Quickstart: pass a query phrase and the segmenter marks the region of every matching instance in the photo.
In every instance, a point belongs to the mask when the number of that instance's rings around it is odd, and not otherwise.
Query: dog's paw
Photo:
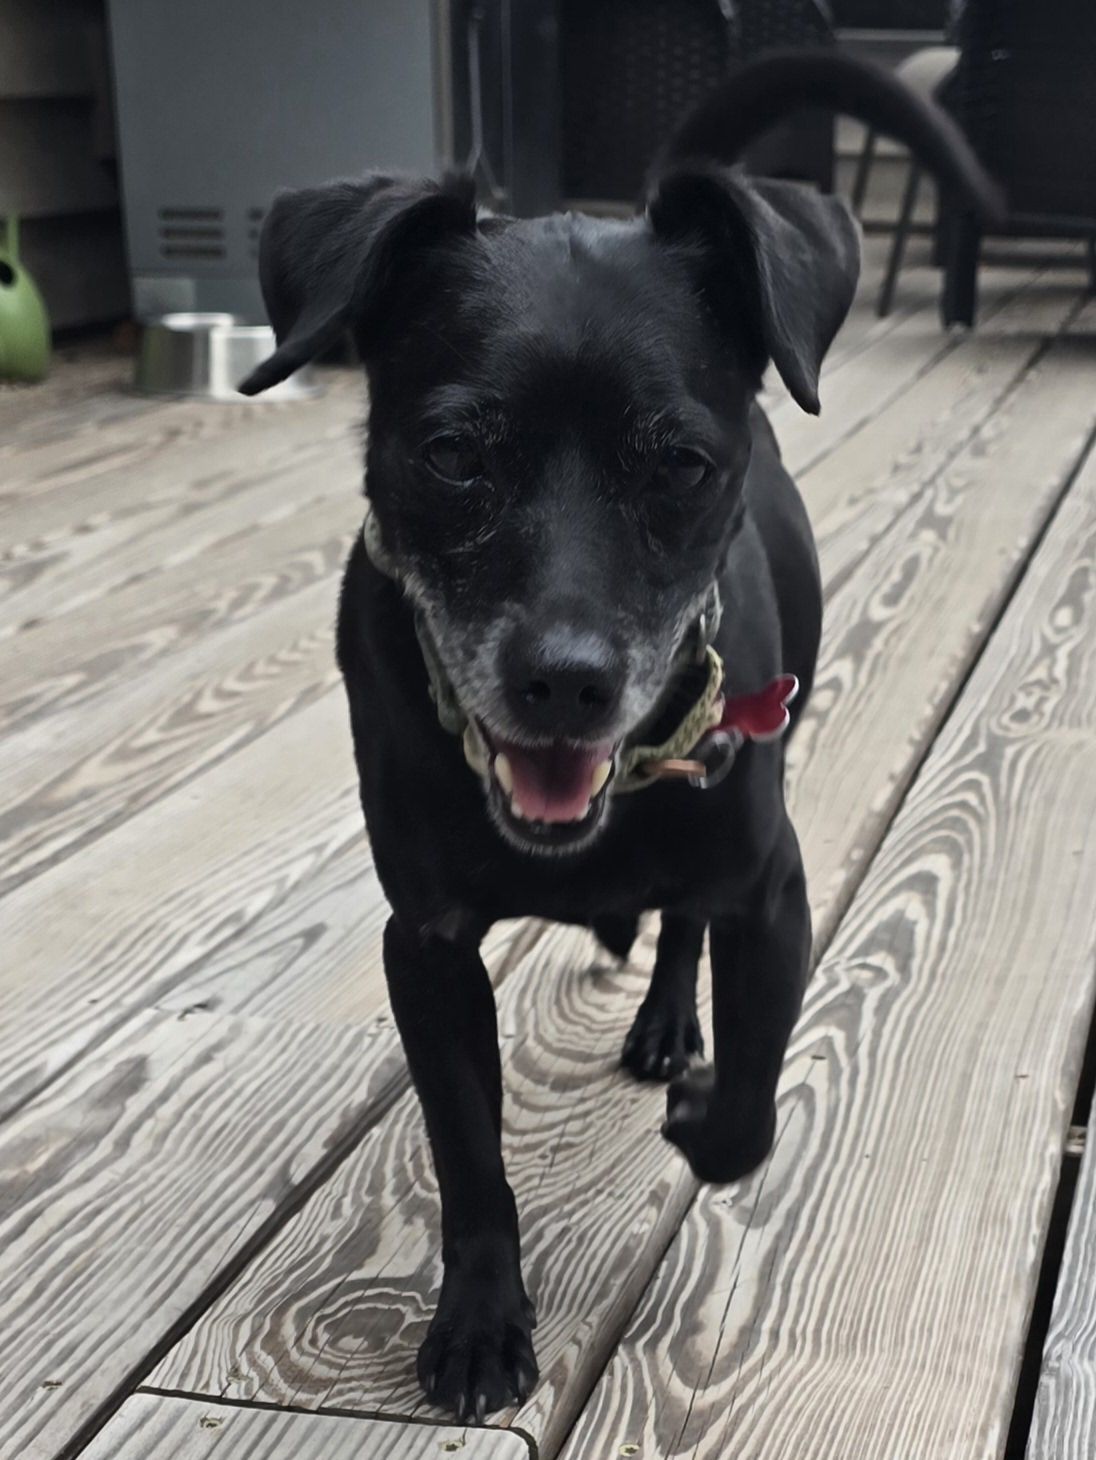
[[[764,1113],[747,1121],[731,1117],[714,1103],[714,1070],[708,1065],[674,1081],[667,1094],[667,1118],[661,1134],[682,1151],[699,1180],[716,1184],[734,1181],[748,1174],[763,1162],[770,1152],[775,1138],[776,1120],[775,1106],[770,1104]]]
[[[447,1314],[440,1308],[418,1353],[418,1377],[428,1400],[450,1412],[460,1422],[482,1422],[489,1413],[527,1399],[539,1376],[531,1336],[536,1317],[527,1297],[512,1306],[482,1300],[482,1296],[466,1305],[446,1304]]]
[[[672,1079],[686,1070],[692,1057],[703,1054],[703,1039],[695,1007],[684,1009],[668,1004],[644,1004],[640,1006],[622,1048],[621,1063],[636,1079],[647,1081]]]

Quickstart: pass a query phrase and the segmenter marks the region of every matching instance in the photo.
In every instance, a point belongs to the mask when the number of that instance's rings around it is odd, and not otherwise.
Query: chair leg
[[[868,129],[858,161],[850,200],[852,212],[857,218],[861,217],[862,210],[874,157],[876,133],[873,129]]]
[[[970,214],[948,218],[942,313],[945,326],[956,324],[972,327],[975,321],[977,301],[977,274],[981,237],[980,229],[975,219]]]
[[[916,162],[911,160],[899,216],[897,221],[888,264],[877,307],[878,317],[885,317],[891,311],[898,276],[910,231],[921,178],[921,168]]]
[[[1089,289],[1091,293],[1096,294],[1096,234],[1090,234],[1087,241],[1087,256],[1089,275]]]

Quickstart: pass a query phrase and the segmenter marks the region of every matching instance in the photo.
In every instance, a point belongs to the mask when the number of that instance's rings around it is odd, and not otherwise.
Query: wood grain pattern
[[[212,1275],[291,1198],[302,1180],[405,1082],[403,1057],[391,1032],[191,1011],[141,1013],[22,1113],[0,1127],[0,1170],[4,1172],[0,1220],[0,1312],[0,1362],[5,1378],[5,1402],[0,1408],[0,1453],[25,1460],[50,1460],[200,1295]]]
[[[164,466],[163,453],[177,446],[216,440],[228,444],[237,434],[266,431],[288,440],[296,428],[302,443],[308,436],[303,424],[310,419],[322,420],[339,401],[350,411],[362,408],[362,377],[359,371],[342,368],[322,370],[323,395],[307,400],[280,402],[243,398],[220,402],[138,394],[133,387],[133,357],[129,353],[93,345],[58,352],[46,381],[37,384],[0,386],[0,522],[9,523],[14,509],[84,479],[94,486],[105,472],[146,463],[152,468]]]
[[[32,442],[49,439],[55,431],[77,432],[90,429],[106,398],[112,400],[132,375],[132,361],[110,346],[109,341],[98,340],[75,346],[62,346],[52,356],[50,373],[45,381],[33,383],[0,382],[0,463],[6,470],[17,461],[21,452]],[[139,410],[151,408],[153,401],[130,394],[124,398]],[[0,504],[7,506],[9,498],[0,475]]]
[[[271,604],[324,580],[334,584],[362,516],[359,501],[339,498],[320,502],[305,518],[291,517],[250,532],[242,531],[197,558],[155,575],[155,588],[143,580],[0,643],[0,726],[9,731],[42,715],[114,693],[164,659],[226,627],[244,622]]]
[[[17,1316],[0,1330],[4,1374],[24,1376],[9,1430],[0,1421],[0,1450],[51,1454],[114,1389],[272,1209],[292,1191],[345,1129],[344,1108],[357,1088],[365,1092],[352,1117],[364,1125],[407,1080],[402,1052],[386,1013],[378,940],[386,909],[362,835],[342,694],[325,694],[336,677],[331,643],[335,585],[330,575],[290,597],[199,635],[115,692],[62,709],[0,743],[0,784],[6,793],[5,872],[34,877],[5,901],[7,973],[2,977],[5,1107],[25,1106],[7,1125],[22,1152],[93,1105],[100,1086],[114,1090],[120,1050],[149,1074],[141,1095],[150,1109],[162,1099],[154,1131],[179,1137],[174,1091],[213,1135],[213,1111],[240,1107],[233,1079],[262,1060],[266,1108],[240,1120],[240,1139],[257,1148],[238,1161],[235,1144],[212,1145],[198,1167],[170,1140],[144,1139],[128,1126],[115,1139],[95,1121],[94,1151],[71,1194],[60,1174],[65,1159],[50,1157],[49,1207],[94,1209],[95,1259],[80,1265],[87,1281],[71,1282],[74,1247],[47,1230],[32,1255],[7,1242],[4,1256],[35,1284],[0,1294],[0,1312]],[[197,1048],[197,1066],[228,1064],[200,1089],[186,1080],[162,1030],[209,1020],[216,1014],[232,1035]],[[209,1219],[187,1230],[186,1281],[178,1282],[179,1230],[133,1223],[130,1202],[148,1203],[155,1212],[188,1211],[196,1188],[210,1201]],[[485,951],[500,982],[541,934],[539,926],[512,924],[496,929]],[[2,1205],[21,1230],[41,1220],[41,1192],[15,1181]],[[57,1332],[74,1332],[61,1387],[36,1388],[31,1374],[62,1356]],[[99,616],[98,627],[107,648],[132,627],[114,595]],[[312,1141],[290,1183],[286,1174],[298,1117]],[[156,597],[144,583],[128,597],[139,618]],[[62,851],[75,857],[66,869],[42,870]],[[174,586],[180,600],[196,586],[182,574]],[[157,1020],[149,1057],[142,1020]],[[358,1057],[352,1071],[338,1053],[343,1044]],[[224,1010],[262,1017],[225,1022]],[[288,1129],[282,1099],[295,1107]],[[141,1008],[161,1000],[155,1017]]]
[[[653,1138],[663,1110],[661,1092],[635,1091],[615,1070],[615,1050],[643,981],[632,971],[583,978],[591,954],[577,934],[555,934],[535,951],[543,964],[503,987],[504,1027],[522,1031],[507,1050],[510,1146],[508,1157],[523,1219],[527,1265],[543,1318],[537,1336],[545,1380],[517,1420],[547,1456],[558,1448],[632,1301],[695,1189],[674,1154]],[[864,843],[881,836],[890,799],[914,772],[953,684],[984,637],[1092,424],[1096,394],[1089,379],[1066,390],[1052,461],[1040,420],[1041,477],[1033,483],[1024,473],[1035,432],[1021,402],[998,432],[1018,457],[1015,476],[991,458],[985,470],[958,472],[911,531],[922,552],[892,581],[895,563],[908,553],[910,534],[896,534],[878,566],[879,578],[850,586],[850,618],[868,644],[890,601],[893,641],[859,673],[846,670],[843,695],[822,694],[795,794],[823,801],[829,780],[856,784],[833,821],[816,820],[803,837],[824,939],[863,873]],[[165,1387],[397,1413],[419,1412],[411,1359],[430,1314],[437,1277],[432,1189],[415,1102],[408,1096],[276,1242],[159,1366],[154,1380]],[[1054,374],[1033,377],[1031,404],[1044,406],[1062,383]],[[859,695],[882,715],[890,702],[901,719],[873,733]],[[909,655],[924,652],[918,634],[933,644],[920,666]]]
[[[900,326],[904,327],[912,315],[928,313],[938,300],[938,287],[932,273],[923,267],[931,259],[931,250],[916,245],[911,252],[910,287],[887,316],[879,317],[876,305],[889,251],[883,240],[877,237],[863,237],[861,241],[861,269],[857,292],[846,318],[826,357],[825,368],[831,372],[861,350]]]
[[[355,429],[365,412],[364,386],[357,376],[351,382],[339,371],[331,387],[316,398],[270,406],[260,400],[213,404],[194,400],[140,398],[152,404],[142,413],[119,423],[113,416],[71,432],[62,430],[30,444],[9,443],[5,449],[4,492],[0,499],[0,520],[6,537],[25,546],[118,519],[123,520],[171,503],[200,505],[231,472],[276,468],[310,456],[327,444],[353,444]]]
[[[364,829],[312,874],[214,953],[195,962],[156,1003],[167,1010],[201,1007],[228,1012],[261,1012],[264,1017],[339,1023],[388,1022],[380,941],[389,909],[378,883]],[[544,932],[543,924],[525,920],[495,924],[483,945],[483,955],[497,985],[518,965]]]
[[[384,1420],[283,1413],[205,1404],[198,1400],[140,1393],[129,1400],[84,1453],[85,1460],[202,1460],[211,1455],[217,1460],[445,1460],[451,1453],[463,1460],[531,1460],[530,1447],[518,1436],[503,1430],[408,1424]]]
[[[307,986],[297,990],[292,1016],[270,1008],[266,987],[212,973],[216,994],[133,1013],[118,1029],[0,1129],[0,1171],[4,1172],[0,1238],[6,1261],[0,1269],[0,1367],[5,1374],[7,1402],[0,1410],[0,1452],[35,1457],[54,1454],[119,1386],[248,1240],[315,1176],[327,1153],[366,1129],[408,1083],[402,1047],[386,1012],[377,945],[364,966],[352,1019],[331,1017],[323,1002],[325,967],[309,962]],[[484,951],[502,984],[540,935],[540,928],[513,923],[499,929]],[[350,889],[359,908],[363,903],[361,885]]]
[[[1075,289],[1056,285],[1013,298],[1001,308],[988,335],[969,336],[922,374],[862,428],[842,440],[816,467],[802,474],[799,483],[815,526],[826,591],[832,594],[856,565],[875,552],[901,512],[927,488],[1006,402],[1045,347],[1045,336],[1055,336],[1082,302]],[[1091,311],[1079,327],[1082,332],[1092,321]]]
[[[977,336],[949,336],[940,332],[936,302],[900,320],[890,332],[876,336],[867,335],[864,347],[824,368],[821,391],[822,409],[818,417],[801,412],[781,388],[770,407],[785,460],[793,474],[801,480],[828,455],[888,410],[908,429],[925,424],[919,410],[900,410],[905,394],[942,366],[969,389],[969,372],[963,366],[977,359],[986,341],[1023,329],[1024,306],[1046,309],[1056,300],[1077,301],[1083,292],[1083,279],[1072,273],[1051,282],[1041,275],[992,270],[986,279],[990,292]],[[939,397],[926,403],[939,411]],[[889,459],[881,454],[881,466]]]
[[[506,1154],[524,1228],[527,1280],[540,1308],[537,1342],[542,1374],[539,1398],[571,1409],[590,1385],[602,1354],[595,1336],[618,1327],[640,1294],[643,1278],[664,1248],[692,1190],[688,1176],[657,1139],[661,1094],[626,1081],[617,1068],[617,1052],[647,975],[638,968],[608,968],[587,933],[552,927],[500,990],[500,1034],[508,1076]],[[405,1415],[426,1413],[409,1360],[425,1332],[438,1279],[436,1190],[415,1097],[410,1092],[368,1136],[333,1180],[148,1379],[154,1385],[278,1403],[348,1407]]]
[[[127,433],[139,432],[144,421],[153,422],[165,403],[163,398],[138,394],[133,388],[134,363],[131,351],[113,347],[109,340],[100,339],[78,347],[61,348],[53,357],[46,381],[30,384],[0,383],[0,461],[7,477],[24,479],[24,454],[40,448],[68,451],[75,441],[99,445],[102,433],[117,430]],[[0,491],[0,506],[6,512],[23,494],[13,487]]]
[[[331,689],[338,679],[333,646],[333,582],[328,577],[283,601],[277,601],[247,620],[202,638],[90,706],[80,704],[15,731],[0,739],[0,842],[5,848],[0,873],[0,896],[70,854],[248,744]]]
[[[1096,1107],[1089,1117],[1085,1147],[1074,1197],[1049,1331],[1046,1339],[1031,1429],[1026,1452],[1027,1460],[1089,1460],[1096,1451]]]
[[[0,1109],[7,1109],[38,1087],[124,1012],[161,996],[185,969],[232,937],[360,834],[360,814],[342,691],[329,693],[203,776],[153,804],[98,841],[3,898],[5,958],[0,967],[0,997],[5,1011],[0,1031]]]
[[[176,442],[158,449],[169,452],[170,471],[147,464],[107,471],[99,481],[82,479],[79,491],[58,489],[20,506],[8,528],[9,542],[0,554],[0,634],[8,634],[66,613],[125,584],[198,557],[220,541],[297,513],[309,514],[320,500],[333,496],[358,502],[361,452],[350,425],[353,412],[341,402],[341,408],[314,422],[315,432],[242,432],[226,441]]]
[[[818,850],[808,859],[817,946],[825,944],[963,678],[1096,425],[1096,367],[1089,336],[1060,338],[970,442],[892,522],[888,532],[828,599],[823,641],[813,697],[789,753],[791,809],[803,845]],[[1096,326],[1096,308],[1089,306],[1081,321]]]
[[[1096,460],[1090,457],[903,806],[816,977],[786,1073],[778,1145],[772,1160],[748,1181],[725,1192],[706,1191],[684,1224],[563,1453],[573,1460],[635,1444],[640,1455],[714,1460],[716,1456],[964,1460],[1000,1456],[1092,998],[1092,887],[1096,872],[1096,755]]]

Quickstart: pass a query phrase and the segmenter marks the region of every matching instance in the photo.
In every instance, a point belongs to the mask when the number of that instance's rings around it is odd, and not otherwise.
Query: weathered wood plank
[[[0,1210],[0,1366],[7,1382],[5,1406],[0,1407],[0,1452],[32,1457],[54,1455],[117,1392],[227,1265],[328,1169],[330,1155],[355,1142],[408,1084],[402,1048],[386,1013],[377,943],[384,912],[376,882],[343,869],[332,938],[318,922],[331,910],[311,886],[306,904],[292,909],[292,936],[307,946],[307,980],[299,979],[284,946],[276,950],[277,1005],[270,999],[272,977],[256,978],[238,938],[201,973],[201,998],[177,990],[154,1009],[137,1011],[0,1128],[0,1170],[5,1173]],[[499,984],[527,958],[541,931],[532,925],[511,923],[495,930],[484,951]],[[349,996],[348,942],[363,936],[349,931],[351,904],[373,928],[374,945]]]
[[[0,554],[0,636],[61,615],[128,583],[196,558],[231,536],[313,508],[316,502],[333,495],[357,503],[361,460],[350,429],[353,411],[340,401],[324,417],[310,416],[291,430],[240,430],[228,437],[158,444],[158,462],[124,463],[98,478],[79,476],[75,483],[23,501],[12,511],[7,542]]]
[[[876,235],[863,238],[860,280],[849,314],[827,355],[825,365],[831,373],[845,366],[852,358],[897,330],[924,351],[923,359],[926,364],[948,340],[939,318],[940,272],[931,265],[932,249],[929,240],[911,239],[904,289],[893,310],[881,319],[877,313],[878,293],[889,258],[890,240]],[[1044,263],[1034,261],[1027,267],[1022,259],[1008,269],[986,264],[980,273],[980,286],[984,284],[988,292],[980,298],[980,324],[990,322],[999,305],[1044,272]],[[1083,288],[1085,263],[1082,248],[1077,247],[1074,254],[1076,287]],[[782,402],[780,410],[799,411],[781,385],[774,392]]]
[[[327,578],[239,623],[200,639],[89,707],[79,704],[0,738],[0,896],[69,855],[248,744],[331,689],[338,679],[333,650],[333,578]]]
[[[183,404],[172,399],[139,394],[133,389],[134,353],[119,335],[117,343],[103,336],[79,345],[62,345],[51,358],[50,373],[44,381],[31,384],[0,383],[0,461],[8,472],[17,472],[16,485],[21,491],[27,484],[23,452],[43,452],[46,461],[59,452],[63,458],[76,440],[94,441],[100,432],[117,429],[129,433],[139,430],[142,419],[154,421],[166,408]],[[0,510],[6,511],[17,491],[6,486],[0,494]],[[40,474],[31,462],[29,473],[31,487]],[[241,416],[246,414],[243,404],[225,407]]]
[[[267,607],[324,580],[333,583],[361,521],[361,505],[353,496],[319,501],[306,516],[291,516],[222,541],[197,558],[157,573],[154,586],[139,580],[71,612],[0,641],[0,724],[8,731],[59,709],[82,705],[116,692],[167,658],[221,630],[246,621]]]
[[[0,516],[9,536],[18,531],[21,542],[54,535],[73,524],[108,514],[139,511],[145,501],[185,500],[203,479],[239,462],[241,444],[248,443],[256,463],[316,449],[326,437],[337,442],[343,434],[350,437],[365,408],[364,384],[356,371],[325,370],[323,394],[289,403],[243,398],[236,402],[138,396],[118,378],[101,379],[90,400],[82,396],[64,411],[67,419],[22,440],[18,433],[5,440],[0,452],[3,469]],[[28,434],[41,425],[41,407],[27,394],[33,413],[25,424]]]
[[[798,480],[816,530],[826,589],[832,593],[851,570],[878,546],[904,508],[914,501],[1004,404],[1046,347],[1045,340],[1065,325],[1083,301],[1073,286],[1048,285],[1012,298],[998,311],[993,332],[965,337],[862,426],[846,436]],[[1089,311],[1079,328],[1083,331],[1093,318]]]
[[[334,691],[282,722],[251,745],[128,820],[105,837],[8,894],[2,901],[5,957],[0,967],[0,1110],[7,1109],[41,1085],[127,1010],[156,1001],[193,962],[223,944],[360,834],[360,812],[342,692]]]
[[[942,369],[957,390],[977,389],[975,365],[988,341],[1010,338],[1019,344],[1026,335],[1034,348],[1043,329],[1056,326],[1069,304],[1079,301],[1083,294],[1083,276],[1074,272],[1053,280],[1030,272],[996,271],[992,279],[988,311],[976,335],[947,335],[940,330],[936,308],[916,311],[845,362],[838,361],[824,372],[821,389],[822,411],[817,418],[804,413],[780,390],[769,408],[790,470],[806,484],[808,471],[888,410],[892,421],[923,427],[932,419],[945,426],[962,417],[947,409],[952,400],[946,390],[928,394],[923,404],[916,393],[904,412],[907,394],[925,390],[921,379]],[[881,453],[881,464],[889,459]]]
[[[294,1021],[238,1018],[191,1010],[141,1013],[31,1106],[0,1127],[0,1168],[4,1173],[0,1223],[0,1361],[5,1377],[5,1402],[0,1408],[0,1453],[25,1460],[53,1458],[200,1296],[211,1276],[284,1207],[330,1152],[337,1151],[405,1079],[403,1061],[391,1032]]]
[[[531,1450],[524,1440],[511,1432],[487,1428],[417,1425],[381,1420],[267,1411],[233,1406],[204,1404],[197,1400],[141,1393],[130,1399],[84,1453],[85,1460],[202,1460],[209,1455],[232,1460],[442,1460],[450,1452],[466,1460],[530,1460]]]
[[[808,863],[817,942],[825,944],[855,883],[849,868],[863,870],[951,700],[980,647],[1072,469],[1096,426],[1096,367],[1089,335],[1060,338],[968,444],[892,522],[873,548],[827,598],[824,635],[812,702],[790,749],[791,803],[803,845],[830,849]],[[1080,324],[1096,326],[1096,307],[1088,307]],[[865,764],[875,769],[869,781],[860,773]]]
[[[388,1022],[381,955],[381,938],[389,909],[378,883],[364,830],[326,863],[215,952],[196,961],[157,1002],[157,1007],[171,1009],[201,1007],[229,1012],[260,1012],[264,1017],[341,1023]],[[545,930],[540,923],[526,920],[497,923],[483,943],[484,958],[497,984],[518,966]]]
[[[1028,1460],[1090,1460],[1096,1452],[1096,1105],[1089,1120],[1050,1325],[1044,1348],[1041,1371],[1026,1455]]]
[[[1075,344],[1065,340],[1047,356],[1047,371],[1032,377],[1030,404],[1060,403],[1053,458],[1048,451],[1044,417],[1034,421],[1020,394],[992,437],[970,448],[970,458],[902,534],[888,536],[873,579],[869,564],[837,594],[851,599],[847,622],[858,625],[865,664],[846,667],[840,639],[828,675],[840,679],[842,695],[821,689],[792,797],[796,806],[822,803],[831,778],[855,785],[835,819],[806,818],[804,843],[824,940],[849,896],[900,792],[924,753],[957,677],[969,663],[1055,502],[1096,416],[1092,376],[1060,393],[1078,367]],[[544,1380],[516,1420],[549,1456],[559,1447],[637,1292],[696,1189],[675,1155],[655,1138],[662,1111],[662,1093],[631,1087],[615,1069],[616,1050],[644,980],[632,969],[586,976],[591,950],[579,934],[555,933],[535,951],[535,970],[505,984],[501,1002],[508,1081],[508,1161],[523,1218],[527,1270],[542,1316],[537,1336]],[[438,1277],[432,1230],[437,1216],[417,1111],[410,1095],[367,1139],[342,1170],[157,1368],[153,1381],[168,1388],[399,1413],[418,1413],[412,1355],[425,1330]],[[1026,474],[1035,439],[1041,444],[1038,478]]]
[[[816,978],[785,1077],[780,1136],[774,1157],[754,1178],[725,1192],[706,1191],[684,1225],[563,1452],[571,1460],[617,1452],[622,1443],[661,1457],[796,1457],[965,1460],[1000,1456],[1093,994],[1092,888],[1096,873],[1096,574],[1096,458],[1089,458],[883,844]]]
[[[62,474],[68,469],[71,480],[79,480],[79,452],[87,454],[90,476],[106,468],[100,465],[102,453],[114,450],[134,462],[145,432],[169,445],[176,436],[205,438],[268,422],[275,431],[322,408],[327,396],[336,395],[351,403],[360,399],[363,390],[360,370],[322,367],[320,375],[325,395],[309,400],[273,403],[262,398],[215,402],[138,394],[133,388],[134,362],[132,351],[99,339],[76,346],[62,346],[54,356],[47,380],[31,385],[0,384],[0,512],[6,512],[16,498],[36,495],[62,484]]]
[[[90,422],[96,420],[104,402],[118,400],[140,412],[154,407],[155,401],[122,392],[132,373],[132,361],[115,348],[110,340],[98,339],[76,345],[63,345],[55,351],[46,380],[32,384],[0,381],[0,463],[5,467],[16,458],[17,449],[35,440],[47,440],[53,431],[73,432],[88,428]],[[0,508],[6,503],[2,475],[0,475]]]
[[[7,825],[18,825],[24,838],[44,834],[46,830],[53,841],[54,827],[45,828],[41,824],[57,801],[69,799],[70,790],[75,786],[79,804],[80,821],[86,826],[90,822],[100,825],[118,814],[118,806],[111,810],[103,804],[105,787],[96,779],[96,796],[90,799],[79,783],[83,780],[81,773],[92,755],[100,765],[105,756],[109,756],[112,763],[126,769],[130,794],[126,803],[135,809],[144,803],[139,793],[140,783],[137,777],[140,767],[134,764],[132,752],[127,752],[124,761],[120,758],[117,734],[112,734],[104,745],[97,745],[95,751],[88,745],[96,720],[87,720],[78,708],[67,715],[67,724],[51,724],[49,736],[43,736],[39,727],[33,726],[23,732],[21,736],[10,737],[9,745],[3,747],[4,762],[10,767],[13,760],[24,777],[34,770],[35,751],[42,739],[55,746],[64,745],[68,764],[63,779],[65,788],[58,787],[54,755],[45,756],[41,784],[52,788],[49,794],[36,797],[40,815],[34,816],[28,826],[28,797],[20,796],[19,787],[5,786],[11,791],[6,818]],[[189,503],[177,533],[178,541],[172,544],[168,533],[160,533],[156,539],[155,561],[160,565],[169,564],[172,550],[196,553],[204,536],[209,536],[209,531],[203,534],[199,527],[190,526],[197,520],[197,524],[209,524],[210,518],[218,520],[216,511],[209,508],[196,514]],[[101,710],[111,710],[114,720],[127,727],[137,727],[124,731],[124,746],[142,745],[144,749],[156,749],[156,737],[145,733],[136,733],[143,725],[148,711],[131,704],[125,710],[115,697],[107,704],[101,704]],[[260,484],[260,491],[275,502],[286,498],[286,511],[293,507],[296,493],[295,485],[277,480],[272,485],[264,480]],[[232,515],[222,524],[222,528],[246,520],[252,514],[247,505],[254,500],[255,493],[249,493],[244,499],[231,498],[226,506]],[[9,880],[1,885],[10,885],[10,880],[26,876],[26,867],[20,864],[17,844],[9,858]],[[138,684],[145,687],[139,693],[140,701],[146,708],[153,704],[151,690],[156,677],[145,676]],[[143,554],[147,552],[142,538],[133,543],[133,561],[128,564],[131,574],[137,571]],[[178,721],[174,700],[159,717],[162,724],[166,719],[177,735]],[[57,580],[52,573],[49,578],[42,578],[36,585],[42,592],[54,597]],[[310,602],[301,604],[302,624],[310,633],[312,626],[312,611]],[[277,645],[272,643],[269,648],[256,646],[251,662],[252,666],[266,654],[276,653]],[[838,508],[842,512],[841,529],[849,533],[849,503],[838,501]],[[126,564],[126,552],[115,552],[108,561],[112,569],[118,570],[118,564]],[[215,653],[217,663],[225,663],[227,673],[229,665],[219,645],[219,637],[214,636],[213,644],[217,645]],[[185,763],[182,745],[177,745],[174,763],[180,773]],[[296,646],[306,639],[305,633],[287,646],[287,656],[292,660]],[[237,695],[229,704],[232,711],[248,708]],[[840,479],[843,484],[848,478],[848,464],[842,455]],[[187,685],[187,667],[179,665],[178,675],[181,685]],[[214,719],[202,727],[215,733],[220,729],[219,720]],[[260,680],[260,687],[269,693],[278,687],[276,683]],[[1049,323],[1057,323],[1058,304],[1048,310]],[[823,562],[826,562],[827,535],[823,511]],[[876,514],[890,526],[890,510],[884,508]],[[202,654],[205,641],[200,641],[190,652],[192,657]],[[331,677],[313,675],[311,684],[329,682]],[[241,445],[241,450],[255,451],[255,442],[248,441]],[[69,739],[74,721],[79,721],[75,742]],[[187,458],[194,458],[201,447],[191,447]],[[335,416],[340,428],[333,434],[336,439],[341,435],[341,417]],[[291,607],[281,615],[288,621],[290,614],[297,611]],[[216,689],[216,666],[211,666],[213,685]],[[244,637],[245,628],[239,628],[235,631],[238,638]],[[137,697],[129,690],[126,694],[127,703]],[[255,677],[244,669],[244,682]],[[907,482],[902,491],[907,496],[912,494]],[[200,768],[202,756],[198,752],[195,769]],[[880,495],[887,495],[885,482],[880,486]],[[99,573],[89,574],[90,581],[98,581]],[[896,489],[889,493],[893,506],[896,496]],[[314,599],[316,591],[331,590],[310,590],[308,599]],[[26,596],[24,592],[18,601],[25,604]],[[101,808],[108,815],[98,818]],[[216,450],[223,450],[223,444],[216,444]],[[202,695],[206,702],[210,702],[210,695]],[[226,743],[220,740],[220,754]],[[57,831],[64,835],[63,826],[58,826]],[[874,449],[874,438],[867,446]],[[867,508],[861,507],[861,515]],[[270,620],[270,611],[265,617]],[[258,512],[258,501],[254,510]]]
[[[657,1140],[658,1112],[650,1090],[628,1084],[616,1072],[617,1052],[647,975],[638,968],[608,968],[587,934],[553,927],[500,990],[500,1035],[508,1074],[507,1159],[527,1237],[526,1274],[541,1309],[537,1335],[543,1394],[591,1383],[601,1353],[592,1336],[621,1321],[639,1295],[641,1280],[671,1236],[688,1178]],[[414,1094],[408,1093],[353,1154],[337,1179],[290,1224],[272,1247],[148,1379],[153,1384],[278,1403],[345,1406],[410,1416],[423,1408],[410,1360],[425,1331],[439,1274],[436,1247],[436,1190]]]

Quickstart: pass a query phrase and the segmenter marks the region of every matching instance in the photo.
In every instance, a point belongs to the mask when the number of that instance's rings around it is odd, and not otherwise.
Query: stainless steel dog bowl
[[[180,395],[220,401],[241,401],[237,386],[251,370],[275,350],[274,332],[267,325],[249,325],[230,313],[170,313],[145,322],[136,365],[135,387],[142,393]],[[289,400],[306,398],[320,393],[310,368],[306,366],[284,381],[263,393],[263,400]]]

